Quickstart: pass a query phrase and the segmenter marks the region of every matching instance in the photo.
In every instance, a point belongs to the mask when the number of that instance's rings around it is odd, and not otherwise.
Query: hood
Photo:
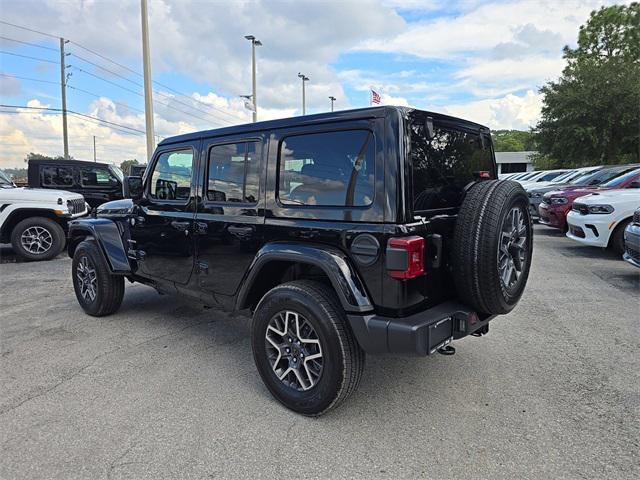
[[[133,203],[131,199],[118,199],[120,200],[115,200],[104,203],[97,207],[96,212],[97,215],[114,215],[127,214],[133,212]]]
[[[43,189],[23,187],[14,188],[0,189],[0,198],[3,200],[13,200],[23,202],[44,202],[49,203],[64,204],[67,200],[84,199],[84,198],[81,194],[60,190]]]
[[[553,190],[546,194],[550,197],[555,197],[560,196],[568,198],[574,198],[585,195],[594,191],[598,189],[598,186],[588,187],[570,186],[572,187],[566,187]]]
[[[532,185],[525,189],[527,192],[544,193],[554,191],[562,190],[564,187],[570,184],[560,184],[548,183],[550,184],[540,186],[538,185]]]
[[[579,202],[583,204],[603,204],[633,206],[629,208],[635,209],[640,206],[640,189],[617,189],[613,190],[606,190],[590,193],[579,198]]]

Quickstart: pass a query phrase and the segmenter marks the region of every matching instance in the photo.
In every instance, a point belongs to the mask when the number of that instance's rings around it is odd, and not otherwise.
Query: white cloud
[[[537,123],[540,117],[543,95],[530,90],[521,96],[510,94],[503,97],[453,104],[443,107],[429,107],[428,109],[460,117],[485,125],[493,129],[513,129],[526,130]]]

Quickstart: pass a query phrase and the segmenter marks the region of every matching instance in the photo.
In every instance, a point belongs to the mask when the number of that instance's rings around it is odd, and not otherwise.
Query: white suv
[[[64,248],[66,241],[67,222],[71,219],[80,217],[87,214],[87,205],[82,195],[59,190],[54,190],[19,188],[0,169],[0,243],[11,243],[15,252],[22,257],[29,260],[48,260],[58,255]]]
[[[631,222],[634,212],[640,205],[640,188],[631,188],[596,192],[576,199],[567,217],[568,229],[566,236],[578,242],[588,245],[602,247],[610,247],[621,255],[624,250],[624,229]]]

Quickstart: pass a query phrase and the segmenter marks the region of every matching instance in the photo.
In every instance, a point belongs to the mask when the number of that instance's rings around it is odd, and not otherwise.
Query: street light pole
[[[150,58],[148,26],[147,0],[141,0],[142,35],[144,86],[145,110],[146,136],[147,152],[147,161],[150,161],[155,148],[154,133],[153,103],[152,98],[152,80]]]
[[[60,57],[61,79],[61,98],[62,110],[63,132],[63,150],[65,159],[69,159],[68,137],[67,118],[66,95],[66,80],[65,51],[64,46],[66,42],[64,38],[60,38]]]
[[[329,98],[331,102],[331,112],[335,111],[334,110],[334,102],[336,101],[336,97],[332,96],[329,96]]]
[[[261,41],[256,39],[254,35],[246,35],[245,39],[252,41],[252,89],[253,113],[252,117],[254,124],[257,120],[257,108],[256,85],[256,46],[262,46]]]
[[[298,77],[301,78],[302,84],[302,112],[303,116],[306,115],[306,107],[305,88],[305,82],[310,81],[309,77],[308,77],[301,73],[298,73]]]

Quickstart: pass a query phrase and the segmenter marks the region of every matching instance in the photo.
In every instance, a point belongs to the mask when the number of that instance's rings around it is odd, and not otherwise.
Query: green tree
[[[496,130],[491,132],[495,151],[499,152],[528,151],[535,149],[534,144],[533,134],[527,131],[511,130]]]
[[[604,7],[592,12],[586,24],[580,27],[576,49],[565,47],[564,54],[567,64],[558,81],[547,83],[540,91],[545,95],[542,111],[542,117],[535,130],[535,141],[541,156],[553,160],[557,166],[575,166],[595,164],[614,164],[640,161],[640,3],[633,2],[627,6]]]
[[[56,156],[54,157],[38,153],[30,152],[25,158],[25,163],[29,163],[29,160],[46,160],[61,161],[65,159],[63,156]],[[73,159],[73,157],[69,157],[69,159]]]
[[[140,163],[135,159],[129,159],[131,160],[126,160],[121,163],[120,167],[122,171],[125,175],[129,175],[130,167],[132,165],[137,165]]]

